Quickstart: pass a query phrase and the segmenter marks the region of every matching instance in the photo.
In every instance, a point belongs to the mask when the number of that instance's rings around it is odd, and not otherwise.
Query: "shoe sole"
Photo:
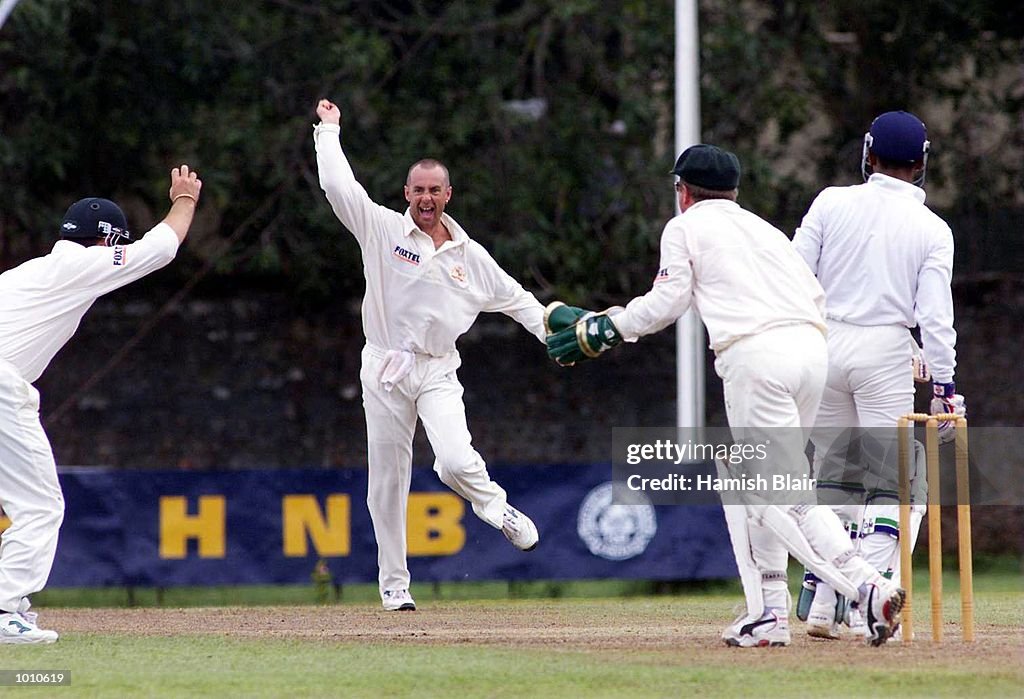
[[[766,639],[750,644],[745,644],[733,638],[723,639],[726,645],[730,647],[749,648],[785,647],[788,645],[788,642],[780,641],[770,641]]]
[[[503,531],[502,533],[504,534],[506,539],[516,548],[521,551],[526,552],[530,552],[536,549],[539,543],[539,533],[536,541],[528,547],[522,548],[515,544],[511,537]]]
[[[833,633],[830,628],[813,625],[808,625],[807,632],[808,636],[815,638],[829,640],[839,640],[839,634]]]
[[[526,548],[522,549],[525,552],[530,552],[536,549],[539,543],[539,531],[534,524],[533,528],[533,532],[536,537],[536,539],[532,545]]]
[[[0,640],[0,644],[51,644],[56,643],[58,639],[27,639],[19,637],[5,637]]]
[[[416,605],[412,603],[405,603],[398,607],[392,608],[384,607],[384,611],[394,612],[397,611],[416,611]]]

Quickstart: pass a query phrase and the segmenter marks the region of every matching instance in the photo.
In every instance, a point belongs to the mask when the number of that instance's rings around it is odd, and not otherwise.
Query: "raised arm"
[[[171,181],[169,192],[171,207],[163,222],[172,228],[177,236],[179,244],[183,242],[187,235],[192,222],[202,187],[202,181],[198,179],[197,173],[190,170],[188,165],[184,164],[179,167],[173,168],[170,175]]]
[[[203,183],[187,164],[171,169],[168,195],[172,205],[165,218],[137,241],[128,245],[96,245],[88,248],[81,262],[80,273],[67,283],[88,290],[95,298],[128,284],[167,265],[175,258],[178,248],[186,237],[191,226]]]
[[[341,115],[338,106],[326,99],[320,99],[315,110],[322,122],[314,127],[314,139],[320,184],[336,216],[355,237],[362,244],[389,222],[401,221],[403,215],[374,203],[363,188],[356,180],[354,173],[343,152],[340,143]]]

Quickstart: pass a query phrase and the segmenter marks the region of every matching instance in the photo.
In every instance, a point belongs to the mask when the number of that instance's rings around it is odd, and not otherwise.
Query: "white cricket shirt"
[[[651,291],[631,301],[623,312],[613,317],[613,322],[626,340],[659,331],[680,317],[692,304],[707,327],[711,349],[720,352],[739,339],[774,327],[804,323],[813,325],[825,333],[824,293],[783,232],[730,200],[705,200],[696,203],[666,224],[661,239],[661,263]]]
[[[168,225],[160,223],[138,241],[128,245],[110,247],[96,246],[86,247],[68,240],[58,240],[49,254],[31,260],[0,274],[0,358],[12,364],[26,381],[33,382],[39,378],[54,356],[73,335],[85,314],[97,298],[166,265],[174,259],[179,243],[177,236]]]
[[[954,379],[956,334],[953,325],[953,305],[951,291],[954,243],[950,226],[925,206],[925,191],[916,185],[876,172],[864,184],[826,188],[815,198],[794,237],[793,246],[805,260],[827,294],[827,318],[851,324],[869,326],[888,325],[919,326],[927,361],[935,382],[948,383]]]
[[[411,351],[432,356],[443,356],[455,350],[455,340],[469,329],[480,312],[503,312],[544,342],[543,308],[536,298],[499,267],[486,250],[470,238],[455,220],[445,213],[441,219],[453,238],[436,249],[432,239],[415,225],[408,208],[404,214],[374,203],[357,180],[342,150],[339,125],[319,124],[313,129],[320,183],[336,216],[353,235],[361,247],[366,286],[362,307],[363,328],[368,342],[380,348]]]

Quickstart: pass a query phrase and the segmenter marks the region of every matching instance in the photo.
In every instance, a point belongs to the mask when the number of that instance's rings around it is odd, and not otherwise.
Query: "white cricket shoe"
[[[416,611],[416,605],[407,588],[406,589],[386,590],[382,592],[382,604],[385,611]]]
[[[58,641],[58,635],[55,631],[41,629],[35,624],[35,613],[22,614],[18,613],[2,613],[0,617],[0,643],[21,644],[49,644]]]
[[[722,638],[726,645],[745,648],[756,647],[783,647],[788,645],[791,639],[788,623],[788,613],[781,609],[768,608],[758,619],[752,619],[745,614],[740,615],[722,634]]]
[[[523,551],[531,551],[537,546],[539,539],[538,531],[532,520],[524,514],[506,503],[501,530],[507,539],[517,548]]]
[[[824,582],[819,582],[810,608],[807,612],[807,635],[815,639],[822,639],[833,641],[839,639],[839,625],[836,621],[836,609],[839,599],[832,587]]]
[[[840,638],[837,620],[837,609],[842,603],[845,607],[845,599],[838,595],[831,586],[823,582],[819,582],[816,586],[815,594],[807,613],[807,634],[812,637],[829,640],[835,640]]]
[[[878,574],[874,579],[865,584],[858,606],[864,616],[866,625],[865,640],[870,646],[880,646],[898,630],[906,595],[905,591],[894,583]]]
[[[808,614],[807,622],[807,634],[811,637],[830,640],[836,640],[840,638],[838,625],[834,620],[835,612],[833,607],[818,609],[812,607]]]

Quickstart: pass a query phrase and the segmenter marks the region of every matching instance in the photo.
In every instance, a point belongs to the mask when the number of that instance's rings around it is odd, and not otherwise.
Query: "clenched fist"
[[[340,109],[333,103],[326,99],[321,99],[317,105],[316,112],[323,124],[333,124],[340,125],[340,117],[341,119]]]

